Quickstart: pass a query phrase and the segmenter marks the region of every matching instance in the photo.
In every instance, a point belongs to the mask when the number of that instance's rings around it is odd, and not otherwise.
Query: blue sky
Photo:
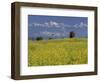
[[[75,33],[75,36],[78,37],[87,37],[87,33],[88,19],[87,17],[71,17],[67,16],[69,17],[65,16],[51,16],[35,15],[28,15],[28,37],[31,38],[35,38],[40,36],[44,38],[50,38],[48,37],[57,38],[67,37],[69,36],[69,32],[72,31],[76,32]]]

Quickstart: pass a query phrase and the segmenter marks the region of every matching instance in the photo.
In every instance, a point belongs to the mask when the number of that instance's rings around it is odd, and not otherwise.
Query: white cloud
[[[84,27],[84,23],[82,21],[79,25],[80,28]]]
[[[39,23],[34,23],[32,24],[36,27],[44,27],[46,25]]]
[[[43,24],[45,27],[58,28],[60,27],[60,24],[54,21],[51,21],[47,22],[43,23]]]
[[[82,28],[87,27],[87,24],[86,24],[82,22],[79,23],[81,24],[77,24],[73,25],[73,27],[78,28]]]
[[[48,21],[50,22],[38,23],[35,22],[31,24],[28,26],[33,26],[33,25],[37,27],[37,26],[44,27],[53,28],[57,28],[62,27],[62,24],[54,21]],[[64,26],[64,25],[63,24],[63,26]]]
[[[80,25],[76,24],[72,27],[79,28],[79,26]]]
[[[46,22],[43,24],[47,27],[51,27],[50,26],[48,22]]]
[[[45,31],[41,33],[44,35],[46,35],[50,36],[54,33],[52,32]]]
[[[56,21],[48,21],[50,22],[39,23],[33,22],[35,23],[29,24],[30,27],[34,26],[37,27],[41,27],[54,28],[59,28],[64,30],[66,28],[64,27],[68,27],[71,28],[69,27],[82,28],[87,27],[87,24],[86,24],[82,22],[78,23],[80,24],[75,24],[72,26],[67,24],[55,22]]]
[[[54,36],[59,37],[60,36],[64,36],[64,33],[59,32],[55,32],[43,31],[45,32],[41,32],[41,34],[49,36],[53,36],[52,37]]]
[[[50,21],[50,25],[56,27],[60,27],[60,24],[54,21]]]
[[[87,24],[86,24],[82,22],[79,24],[79,26],[80,28],[87,27]]]

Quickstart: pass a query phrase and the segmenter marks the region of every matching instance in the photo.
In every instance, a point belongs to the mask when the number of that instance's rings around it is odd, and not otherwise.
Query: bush
[[[52,39],[54,39],[50,37],[49,40]]]
[[[43,40],[43,38],[41,37],[37,37],[36,40]]]

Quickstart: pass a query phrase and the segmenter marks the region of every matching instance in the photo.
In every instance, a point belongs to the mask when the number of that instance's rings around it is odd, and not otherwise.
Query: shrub
[[[50,36],[49,40],[52,39]]]
[[[41,37],[37,37],[36,40],[43,40],[43,38]]]

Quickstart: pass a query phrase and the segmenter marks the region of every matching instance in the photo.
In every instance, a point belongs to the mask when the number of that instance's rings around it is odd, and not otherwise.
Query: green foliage
[[[43,40],[43,38],[41,37],[37,37],[36,40]]]
[[[49,40],[52,39],[54,39],[50,37]]]
[[[37,41],[33,41],[29,40],[28,51],[28,66],[39,66],[54,65],[62,65],[77,64],[86,64],[88,60],[87,56],[88,58],[87,51],[88,53],[87,44],[87,39],[85,38],[74,38],[70,39],[64,38],[66,39],[58,40],[50,40],[44,41],[46,40]]]

